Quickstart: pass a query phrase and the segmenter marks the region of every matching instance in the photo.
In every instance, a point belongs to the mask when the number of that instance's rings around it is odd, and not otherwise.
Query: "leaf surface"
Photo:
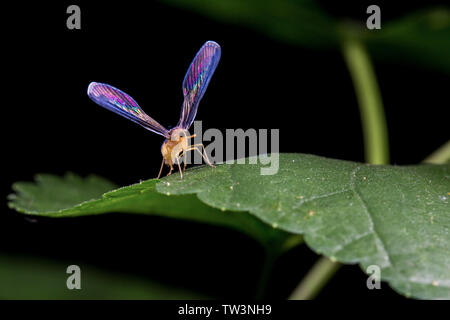
[[[223,164],[214,169],[207,167],[196,167],[186,172],[182,181],[177,173],[160,181],[152,180],[106,193],[102,198],[81,205],[52,212],[32,211],[22,205],[27,202],[20,193],[9,205],[25,213],[55,216],[83,215],[115,211],[156,214],[177,218],[187,218],[209,223],[232,227],[263,241],[276,238],[269,230],[283,234],[301,234],[312,249],[333,259],[345,263],[359,263],[364,270],[372,264],[380,267],[382,279],[404,295],[420,298],[450,298],[450,165],[376,166],[300,154],[280,154],[278,174],[272,175],[261,175],[261,164],[236,164]],[[14,189],[21,191],[19,183]]]
[[[280,230],[275,230],[252,215],[237,213],[214,208],[203,203],[194,195],[177,195],[169,196],[155,191],[158,180],[152,179],[128,186],[113,190],[115,185],[98,176],[90,176],[84,179],[71,173],[61,177],[44,174],[36,175],[36,183],[26,182],[18,182],[13,185],[13,189],[16,193],[9,196],[9,206],[17,211],[28,214],[50,217],[71,217],[116,212],[148,214],[186,220],[230,228],[248,235],[264,245],[283,241],[290,235]]]

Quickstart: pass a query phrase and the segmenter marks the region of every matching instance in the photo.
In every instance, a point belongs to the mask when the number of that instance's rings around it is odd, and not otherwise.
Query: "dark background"
[[[203,128],[280,128],[280,152],[299,152],[355,161],[364,161],[363,142],[358,109],[351,80],[341,55],[335,51],[320,51],[287,45],[245,28],[219,23],[199,15],[159,3],[141,4],[131,1],[101,2],[75,1],[81,8],[82,30],[67,30],[66,23],[68,2],[50,4],[32,3],[7,6],[2,50],[5,54],[3,78],[3,152],[2,195],[5,199],[13,182],[32,180],[35,173],[62,174],[69,170],[82,175],[93,173],[103,176],[122,186],[157,176],[161,159],[160,148],[163,138],[147,131],[135,124],[94,104],[86,95],[87,86],[92,81],[108,83],[130,94],[149,115],[167,127],[176,125],[182,101],[181,81],[194,55],[205,41],[214,40],[222,46],[222,58],[199,108],[197,119],[203,121]],[[251,297],[254,293],[263,251],[256,243],[242,235],[225,229],[154,217],[118,214],[68,219],[28,218],[9,209],[3,200],[0,217],[0,252],[18,255],[31,255],[67,260],[79,265],[87,263],[111,270],[126,272],[197,290],[217,297]],[[448,119],[442,115],[448,99],[448,75],[412,65],[374,61],[383,98],[390,136],[391,163],[402,165],[418,163],[448,139]],[[267,296],[284,299],[318,258],[307,247],[292,250],[277,262]],[[332,299],[401,298],[384,284],[382,290],[366,290],[366,277],[357,266],[344,266],[319,297]],[[365,4],[338,6],[332,2],[320,2],[329,14],[366,21]],[[383,5],[382,23],[422,7],[418,3],[407,5]]]

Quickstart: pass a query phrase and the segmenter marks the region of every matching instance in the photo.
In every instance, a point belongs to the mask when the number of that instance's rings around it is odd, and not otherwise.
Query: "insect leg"
[[[163,156],[161,167],[158,175],[156,179],[159,179],[161,175],[164,163],[164,158]]]
[[[190,150],[197,150],[202,156],[207,164],[212,167],[215,168],[215,167],[210,161],[207,156],[204,145],[202,144],[195,144],[190,147],[194,148]],[[197,148],[201,146],[203,150],[203,153]]]
[[[196,144],[192,145],[187,149],[183,151],[183,153],[186,152],[195,150],[199,152],[202,156],[206,163],[212,167],[215,168],[215,167],[205,155],[206,153],[206,151],[204,155],[198,148],[201,146],[203,149],[204,152],[205,150],[203,144]]]
[[[187,150],[183,150],[183,152],[182,150],[178,157],[181,159],[185,154]],[[187,165],[185,160],[184,163],[183,171],[185,171]]]
[[[180,157],[178,155],[177,157],[177,162],[180,174],[180,179],[184,178],[183,177],[183,175],[180,165],[180,160],[179,162]]]
[[[173,166],[171,164],[170,166],[170,170],[168,174],[167,175],[167,176],[171,175],[173,170]]]

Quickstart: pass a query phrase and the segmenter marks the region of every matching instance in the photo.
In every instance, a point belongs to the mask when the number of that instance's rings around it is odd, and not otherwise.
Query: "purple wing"
[[[187,129],[190,127],[196,116],[198,105],[204,94],[220,59],[221,53],[221,47],[215,42],[209,41],[204,44],[195,57],[190,66],[185,76],[183,83],[183,88],[184,100],[178,126]]]
[[[132,121],[151,131],[161,135],[167,138],[170,137],[168,130],[146,114],[140,107],[135,100],[125,93],[118,89],[106,84],[92,82],[89,86],[87,91],[89,98],[99,105]]]

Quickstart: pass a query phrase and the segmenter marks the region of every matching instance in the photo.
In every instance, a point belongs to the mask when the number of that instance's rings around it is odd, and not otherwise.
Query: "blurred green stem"
[[[281,242],[270,243],[265,245],[265,255],[257,290],[255,297],[257,299],[261,299],[266,298],[267,289],[270,278],[271,273],[275,262],[278,258],[281,255],[304,242],[302,235],[293,234],[288,237]]]
[[[270,277],[274,264],[276,260],[279,256],[280,251],[273,248],[266,248],[264,260],[261,272],[255,297],[257,299],[261,299],[265,298],[266,292]]]
[[[355,90],[360,111],[364,140],[366,162],[373,164],[385,164],[389,163],[389,149],[387,128],[381,96],[376,78],[369,55],[362,43],[353,37],[349,37],[342,42],[342,49],[343,55],[351,76]]]
[[[299,245],[303,243],[304,241],[303,235],[301,235],[293,234],[285,240],[281,247],[281,252],[284,253]]]
[[[334,274],[340,268],[341,264],[332,261],[324,256],[317,261],[297,287],[292,293],[289,298],[291,300],[307,300],[315,298],[316,296]]]
[[[428,163],[438,164],[442,164],[447,162],[450,161],[450,140],[445,143],[445,144],[435,151],[425,159],[424,160],[423,162]]]

